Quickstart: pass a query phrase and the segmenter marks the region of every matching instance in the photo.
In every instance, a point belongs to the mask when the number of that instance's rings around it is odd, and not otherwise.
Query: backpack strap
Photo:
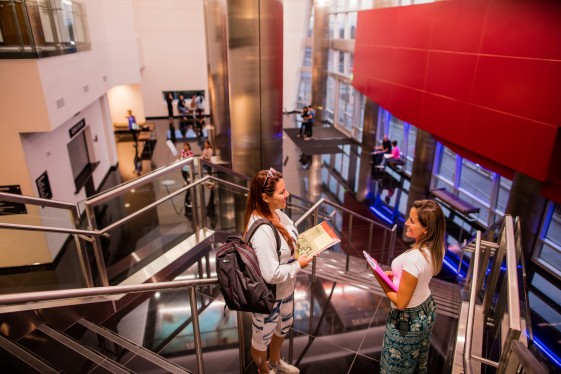
[[[277,255],[280,261],[281,254],[280,251],[280,236],[276,228],[271,221],[263,218],[258,219],[251,225],[246,234],[244,240],[248,243],[250,242],[254,234],[259,227],[263,225],[269,225],[272,229],[275,235],[276,243]]]

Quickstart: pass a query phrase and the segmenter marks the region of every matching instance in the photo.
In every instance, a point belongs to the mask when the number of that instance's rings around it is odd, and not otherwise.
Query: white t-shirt
[[[399,288],[400,281],[404,270],[413,276],[418,279],[416,287],[407,308],[412,308],[418,306],[424,302],[431,294],[429,287],[429,283],[433,275],[433,267],[431,262],[430,251],[426,248],[421,249],[425,252],[426,258],[422,254],[420,249],[413,248],[405,252],[393,260],[391,264],[391,269],[393,273],[393,283]]]
[[[300,269],[299,263],[292,257],[290,248],[283,236],[279,233],[281,248],[280,264],[276,250],[276,241],[274,233],[269,225],[262,225],[256,231],[251,241],[251,245],[255,252],[263,278],[267,283],[276,285],[276,300],[282,299],[290,295],[294,290],[297,274]],[[298,232],[292,221],[286,214],[279,210],[275,210],[282,224],[293,239],[296,240]],[[252,215],[248,223],[248,227],[261,216]]]

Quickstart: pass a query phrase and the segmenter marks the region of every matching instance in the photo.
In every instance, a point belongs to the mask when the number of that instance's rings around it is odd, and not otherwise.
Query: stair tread
[[[105,355],[112,352],[106,352],[99,342],[108,340],[121,348],[119,353],[111,358],[131,369],[135,366],[141,365],[143,367],[150,365],[156,368],[162,368],[171,373],[186,373],[187,371],[159,355],[127,339],[104,327],[91,322],[85,319],[81,319],[68,329],[67,333],[79,339],[89,347]],[[85,335],[85,329],[90,333],[89,337]]]

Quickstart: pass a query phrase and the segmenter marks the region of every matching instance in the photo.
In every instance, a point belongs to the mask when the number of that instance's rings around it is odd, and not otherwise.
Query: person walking
[[[302,119],[300,128],[299,132],[297,136],[298,138],[303,137],[301,136],[305,134],[306,125],[308,120],[308,107],[306,106],[304,106],[302,110],[301,117]]]
[[[415,240],[411,248],[393,260],[391,264],[391,271],[386,271],[387,275],[398,288],[396,293],[373,271],[375,276],[387,297],[391,302],[391,308],[387,319],[380,364],[380,373],[386,374],[393,373],[427,373],[427,366],[430,341],[436,313],[436,306],[429,288],[429,281],[441,270],[445,249],[445,237],[446,221],[442,210],[438,203],[433,200],[417,200],[412,205],[409,216],[405,224],[406,236]]]
[[[282,174],[271,168],[267,170],[262,170],[255,175],[251,181],[249,194],[247,200],[245,219],[245,233],[257,219],[263,218],[271,221],[273,225],[280,235],[280,259],[277,253],[277,245],[275,235],[270,225],[263,225],[258,228],[252,238],[251,243],[259,263],[259,267],[264,279],[267,283],[276,285],[276,300],[270,314],[252,313],[252,332],[251,355],[260,373],[291,373],[296,374],[300,372],[298,368],[285,362],[281,358],[281,347],[286,335],[293,324],[293,317],[294,289],[297,275],[301,268],[305,268],[312,259],[302,255],[295,261],[294,254],[296,249],[298,232],[293,222],[281,209],[285,208],[289,194]],[[269,359],[267,362],[267,351],[269,347]]]
[[[135,147],[137,147],[138,141],[138,136],[139,126],[136,120],[136,117],[132,114],[132,110],[130,109],[126,111],[128,112],[126,117],[128,121],[128,128],[131,134],[132,134],[133,140]]]
[[[313,127],[315,119],[315,111],[311,105],[309,105],[308,108],[308,112],[305,130],[305,136],[304,140],[311,140],[311,139],[313,135]]]

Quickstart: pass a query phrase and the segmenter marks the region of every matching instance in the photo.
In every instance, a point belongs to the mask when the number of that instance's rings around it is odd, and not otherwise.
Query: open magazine
[[[314,256],[326,249],[340,242],[341,241],[334,231],[325,221],[298,235],[297,241],[298,247],[298,255],[303,254],[308,257]]]
[[[399,291],[398,290],[397,286],[392,282],[381,267],[376,260],[369,255],[366,251],[363,251],[363,254],[367,261],[369,265],[391,289],[395,292]]]

